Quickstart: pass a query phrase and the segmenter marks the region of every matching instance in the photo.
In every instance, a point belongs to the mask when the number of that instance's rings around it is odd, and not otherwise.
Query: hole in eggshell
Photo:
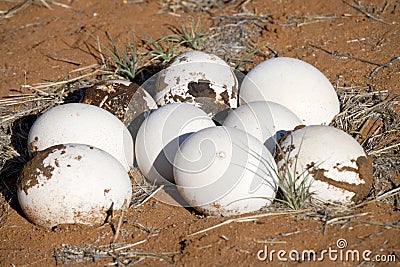
[[[217,98],[216,97],[216,94],[214,90],[211,87],[211,83],[209,80],[205,80],[199,79],[198,82],[196,82],[192,81],[188,83],[188,89],[189,94],[196,98],[197,97],[207,97],[213,99]]]

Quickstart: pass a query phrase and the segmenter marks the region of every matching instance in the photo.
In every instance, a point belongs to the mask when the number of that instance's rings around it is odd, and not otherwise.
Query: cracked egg
[[[24,166],[18,181],[17,195],[21,208],[29,220],[38,225],[50,228],[62,224],[75,224],[98,225],[103,224],[111,212],[122,210],[124,202],[129,203],[132,195],[132,187],[130,179],[123,166],[112,156],[104,151],[91,146],[79,144],[56,145],[39,152]]]
[[[178,55],[167,68],[158,73],[155,85],[154,98],[159,106],[175,102],[186,102],[194,104],[205,111],[208,115],[212,116],[228,107],[237,108],[237,100],[238,82],[235,73],[225,61],[215,55],[197,51],[190,51]]]
[[[278,168],[290,172],[292,176],[295,174],[299,182],[305,179],[310,185],[310,190],[313,198],[326,202],[338,202],[342,204],[349,204],[360,201],[366,197],[372,188],[373,178],[373,172],[372,161],[357,141],[345,132],[330,126],[313,125],[296,130],[286,137],[280,144],[280,151],[276,157]]]

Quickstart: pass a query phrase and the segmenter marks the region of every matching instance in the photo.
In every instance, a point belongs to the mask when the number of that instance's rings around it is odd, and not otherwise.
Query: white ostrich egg
[[[301,119],[303,124],[308,125],[312,125],[329,124],[334,117],[340,110],[340,104],[336,93],[333,86],[323,73],[307,62],[295,58],[279,57],[264,61],[257,65],[248,73],[241,86],[240,91],[240,103],[247,103],[262,100],[275,102],[287,107]]]
[[[236,109],[230,112],[222,125],[240,129],[254,136],[265,145],[272,154],[274,154],[275,147],[281,136],[287,132],[292,130],[297,126],[301,125],[302,121],[291,111],[286,107],[274,102],[266,101],[255,101],[240,106]]]
[[[310,187],[310,191],[313,197],[324,202],[338,202],[344,204],[349,204],[361,200],[367,196],[372,186],[373,178],[373,173],[372,162],[358,142],[345,132],[330,126],[315,125],[313,126],[308,126],[293,132],[282,141],[280,145],[280,149],[277,159],[277,164],[281,171],[285,172],[286,176],[298,177],[298,181],[306,181]]]
[[[157,74],[157,78],[155,86],[154,98],[159,106],[170,103],[177,102],[186,102],[194,104],[204,110],[207,114],[214,115],[220,111],[229,107],[237,108],[237,100],[238,82],[234,72],[228,64],[218,56],[198,51],[190,51],[181,54],[176,57],[169,66]]]
[[[208,215],[221,215],[225,216],[241,214],[256,211],[270,204],[275,197],[277,187],[276,164],[270,152],[254,137],[241,130],[223,126],[219,126],[202,130],[193,134],[185,140],[177,154],[174,163],[174,177],[179,191],[183,198],[194,208]]]
[[[91,145],[107,152],[113,156],[124,166],[127,171],[133,166],[134,158],[134,145],[132,137],[128,130],[122,122],[108,111],[93,105],[78,103],[72,103],[70,104],[60,105],[52,108],[43,113],[35,122],[31,128],[28,137],[28,144],[29,152],[31,153],[43,150],[54,145],[71,143]]]
[[[98,225],[103,223],[111,210],[117,211],[121,209],[125,201],[129,205],[132,194],[132,187],[130,179],[124,167],[112,156],[104,151],[91,146],[79,144],[56,145],[39,152],[25,165],[19,179],[17,193],[20,206],[29,220],[38,225],[46,227],[52,227],[62,224],[75,224]]]
[[[176,152],[183,140],[192,133],[215,125],[211,118],[205,112],[191,104],[185,103],[171,103],[163,106],[151,113],[142,124],[136,137],[135,146],[136,159],[138,166],[142,173],[150,182],[160,184],[173,182],[173,175],[172,166]]]

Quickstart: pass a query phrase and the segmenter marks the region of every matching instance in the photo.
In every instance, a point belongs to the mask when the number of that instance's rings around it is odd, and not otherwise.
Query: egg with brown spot
[[[28,148],[30,153],[34,153],[59,144],[76,143],[90,145],[103,150],[115,157],[125,167],[127,171],[133,166],[134,158],[134,145],[132,137],[126,126],[119,120],[109,112],[96,106],[80,103],[70,103],[68,104],[60,105],[52,108],[42,113],[32,126],[28,136]]]
[[[343,131],[330,126],[313,125],[304,127],[293,132],[284,139],[280,144],[280,148],[277,157],[277,165],[287,176],[297,177],[298,184],[302,181],[306,181],[310,186],[310,190],[313,198],[318,199],[324,202],[337,202],[343,204],[350,204],[364,199],[372,189],[373,175],[372,161],[358,142],[352,137]]]
[[[138,90],[139,86],[126,80],[109,80],[101,81],[86,89],[82,101],[82,103],[94,105],[102,108],[108,111],[118,118],[122,121],[123,120],[128,108],[128,105],[133,96],[136,92]]]
[[[117,212],[122,209],[124,202],[129,203],[132,195],[132,187],[130,179],[123,166],[111,155],[99,149],[80,144],[56,145],[39,152],[24,166],[18,181],[17,195],[21,208],[28,219],[38,225],[50,228],[62,224],[74,224],[97,225],[103,224],[110,210]]]
[[[186,102],[194,104],[202,109],[208,114],[212,116],[228,107],[237,108],[237,102],[238,82],[234,72],[225,61],[215,55],[197,51],[190,51],[177,56],[166,68],[157,74],[157,78],[155,86],[154,98],[159,106],[175,102]]]

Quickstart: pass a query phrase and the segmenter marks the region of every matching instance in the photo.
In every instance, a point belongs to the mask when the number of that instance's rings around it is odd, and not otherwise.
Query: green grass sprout
[[[111,48],[104,46],[105,50],[107,51],[112,63],[112,67],[109,68],[114,70],[118,75],[131,81],[134,81],[136,76],[141,72],[141,68],[139,66],[139,56],[135,44],[133,43],[134,39],[134,35],[132,32],[132,41],[128,39],[125,49],[121,50],[108,32],[106,32],[107,37],[111,46]]]
[[[201,50],[203,46],[205,36],[205,32],[200,28],[200,22],[199,20],[196,24],[193,19],[192,19],[192,22],[188,25],[182,24],[181,28],[180,30],[176,29],[174,29],[176,36],[180,39],[180,43],[192,49],[197,50]]]

